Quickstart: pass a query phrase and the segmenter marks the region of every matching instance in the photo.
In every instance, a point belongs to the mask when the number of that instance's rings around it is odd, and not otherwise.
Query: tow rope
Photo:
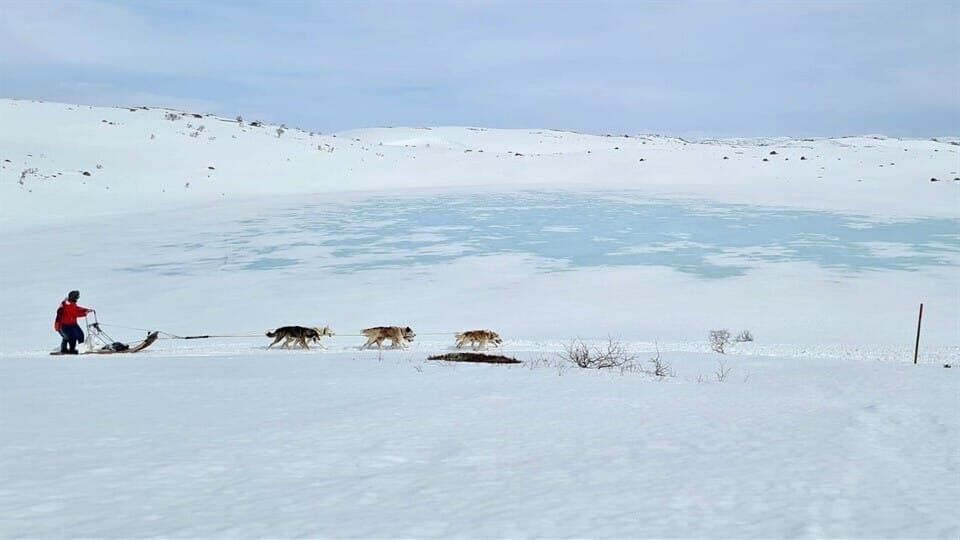
[[[216,338],[245,338],[264,337],[265,332],[257,332],[229,334],[215,334],[193,335],[184,336],[162,331],[156,331],[162,336],[158,339],[187,340],[207,339]],[[125,326],[113,324],[97,323],[101,326],[107,326],[120,329],[135,330],[147,332],[153,331],[142,328]],[[455,335],[457,332],[421,332],[416,335],[425,336],[446,336]],[[332,338],[341,337],[366,337],[361,333],[336,333]]]
[[[156,331],[161,335],[160,339],[192,340],[197,339],[222,338],[240,338],[263,337],[264,332],[252,333],[225,334],[217,335],[212,334],[183,336],[163,331]],[[98,323],[102,326],[107,326],[115,328],[150,332],[151,331],[143,328],[125,326],[114,324]]]

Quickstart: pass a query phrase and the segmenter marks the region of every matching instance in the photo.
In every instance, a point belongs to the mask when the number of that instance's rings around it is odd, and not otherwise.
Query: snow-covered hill
[[[193,205],[223,200],[301,194],[383,190],[399,197],[415,188],[562,186],[596,188],[626,187],[677,197],[902,217],[957,217],[960,198],[960,147],[955,139],[905,140],[875,136],[828,139],[775,139],[690,142],[675,138],[641,135],[600,136],[548,130],[504,130],[466,127],[370,129],[333,134],[315,134],[292,128],[255,124],[255,119],[236,120],[197,113],[145,108],[105,108],[0,99],[0,222],[7,228],[93,216]]]

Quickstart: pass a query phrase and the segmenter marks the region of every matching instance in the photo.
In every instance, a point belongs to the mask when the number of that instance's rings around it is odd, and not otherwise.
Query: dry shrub
[[[731,343],[731,336],[729,330],[725,329],[721,330],[712,330],[709,334],[709,340],[712,351],[722,354],[725,354],[725,347]]]
[[[587,344],[580,340],[575,341],[565,346],[565,352],[562,356],[570,363],[584,369],[601,369],[618,368],[623,371],[633,366],[635,362],[635,356],[629,353],[620,340],[609,337],[605,346],[591,349]]]
[[[716,378],[718,382],[725,382],[726,379],[729,373],[732,369],[732,367],[728,368],[722,361],[718,363],[718,368],[715,374]]]
[[[652,369],[645,371],[649,374],[660,378],[676,376],[673,370],[671,364],[662,360],[659,350],[658,349],[656,356],[650,359],[649,362],[652,366]]]

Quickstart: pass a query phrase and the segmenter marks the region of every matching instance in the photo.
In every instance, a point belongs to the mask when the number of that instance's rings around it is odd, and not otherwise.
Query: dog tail
[[[275,331],[267,331],[265,335],[268,337],[272,338],[276,335]]]

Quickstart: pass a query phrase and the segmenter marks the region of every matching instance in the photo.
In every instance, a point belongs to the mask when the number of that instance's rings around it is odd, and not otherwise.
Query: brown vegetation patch
[[[522,362],[514,358],[501,355],[489,354],[470,352],[457,352],[438,355],[428,357],[428,360],[434,360],[456,362],[486,363],[495,364],[520,364]]]

